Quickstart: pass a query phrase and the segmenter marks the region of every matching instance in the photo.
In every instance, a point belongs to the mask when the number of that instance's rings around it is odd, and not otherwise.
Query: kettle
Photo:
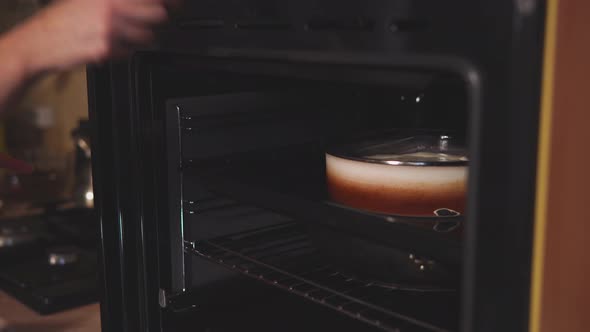
[[[94,205],[94,198],[92,178],[91,156],[90,137],[90,128],[88,120],[80,120],[78,127],[72,130],[71,134],[74,145],[74,185],[72,199],[77,206],[81,207],[92,208]]]

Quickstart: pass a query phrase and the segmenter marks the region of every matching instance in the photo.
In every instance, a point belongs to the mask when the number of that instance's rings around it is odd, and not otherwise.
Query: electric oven
[[[533,214],[545,6],[543,1],[286,1],[214,1],[188,1],[163,30],[157,48],[136,53],[130,60],[88,69],[90,110],[93,127],[93,159],[95,204],[101,220],[101,304],[103,331],[313,331],[341,329],[347,331],[522,331],[528,326]],[[468,167],[464,212],[424,218],[364,210],[335,202],[328,187],[328,153],[335,145],[368,136],[393,137],[408,132],[449,133],[464,143]]]

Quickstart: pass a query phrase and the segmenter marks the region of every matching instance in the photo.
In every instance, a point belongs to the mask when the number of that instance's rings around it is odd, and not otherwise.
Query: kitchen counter
[[[52,315],[46,316],[41,316],[36,313],[12,298],[3,292],[0,292],[0,322],[0,331],[2,331],[2,323],[4,328],[8,327],[10,332],[36,332],[40,331],[47,332],[100,332],[100,313],[98,304],[94,304]]]

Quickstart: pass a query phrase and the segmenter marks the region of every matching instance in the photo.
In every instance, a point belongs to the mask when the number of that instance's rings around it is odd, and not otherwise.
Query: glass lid
[[[362,140],[349,144],[337,146],[329,150],[328,154],[342,158],[358,161],[391,165],[424,166],[458,166],[467,165],[468,161],[467,150],[463,143],[450,134],[436,133],[418,133],[414,134],[408,134],[391,136],[378,139]]]

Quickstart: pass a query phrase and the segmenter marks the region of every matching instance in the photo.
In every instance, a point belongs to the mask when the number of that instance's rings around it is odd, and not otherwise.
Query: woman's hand
[[[127,55],[135,48],[145,46],[153,42],[154,38],[153,28],[167,20],[167,5],[173,5],[178,1],[166,0],[59,0],[20,27],[16,29],[12,37],[18,41],[17,50],[21,52],[26,70],[32,74],[64,69],[83,64],[100,62],[108,58]]]
[[[180,0],[55,0],[54,3],[27,21],[0,37],[0,112],[16,100],[26,84],[45,72],[65,70],[78,65],[100,62],[112,57],[127,55],[135,49],[150,44],[154,38],[153,29],[167,20],[167,7],[178,5]]]

